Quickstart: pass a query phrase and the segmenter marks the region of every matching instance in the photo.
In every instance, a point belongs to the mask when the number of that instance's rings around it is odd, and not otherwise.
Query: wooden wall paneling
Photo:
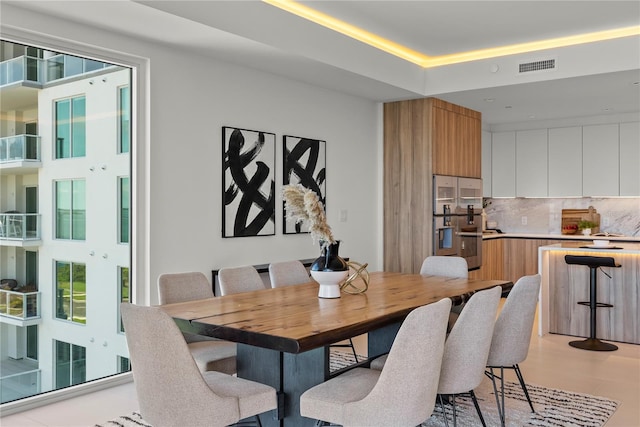
[[[425,99],[388,103],[384,105],[384,257],[384,270],[411,273],[419,271],[423,259],[432,252],[431,236],[432,218],[432,191],[431,140],[430,136],[431,116],[429,112],[430,102]]]

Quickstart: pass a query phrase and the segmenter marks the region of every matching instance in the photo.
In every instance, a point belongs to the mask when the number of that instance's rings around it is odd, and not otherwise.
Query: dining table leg
[[[278,426],[282,427],[315,426],[315,420],[300,416],[300,397],[305,391],[329,378],[329,347],[321,347],[301,353],[290,353],[242,344],[237,345],[237,367],[238,377],[248,379],[272,386],[278,391],[278,409],[261,415],[260,419],[262,426],[267,427]]]
[[[371,360],[381,355],[388,353],[390,350],[394,340],[401,325],[401,322],[382,327],[368,332],[368,336],[367,340],[368,344],[368,358]]]

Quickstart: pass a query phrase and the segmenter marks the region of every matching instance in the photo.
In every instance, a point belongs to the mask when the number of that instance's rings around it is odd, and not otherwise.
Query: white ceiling
[[[474,79],[462,72],[469,64],[424,69],[259,1],[3,1],[3,3],[170,45],[335,90],[382,101],[435,96],[482,112],[484,122],[495,125],[516,122],[640,112],[640,85],[632,83],[640,81],[640,37],[634,37],[628,55],[619,55],[631,59],[632,66],[598,63],[601,58],[593,57],[595,66],[580,73],[535,76],[515,84],[513,79],[468,83]],[[343,1],[305,1],[308,6],[427,55],[441,55],[624,27],[640,25],[640,1],[480,1]],[[454,80],[454,84],[438,84],[445,79]]]

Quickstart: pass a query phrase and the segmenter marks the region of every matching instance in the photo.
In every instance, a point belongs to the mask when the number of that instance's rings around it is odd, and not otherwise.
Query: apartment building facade
[[[0,398],[2,403],[112,375],[129,369],[128,353],[118,311],[119,301],[129,300],[130,254],[130,91],[131,71],[127,68],[79,57],[1,41],[0,92],[2,116],[0,123],[0,295]]]

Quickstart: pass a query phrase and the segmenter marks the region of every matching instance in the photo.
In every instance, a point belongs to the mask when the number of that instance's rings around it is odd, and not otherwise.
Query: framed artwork
[[[326,141],[285,135],[283,135],[283,185],[292,184],[300,184],[312,190],[317,193],[320,200],[326,208]],[[287,221],[286,214],[283,201],[283,230],[284,234],[292,234],[309,232],[308,225],[303,222],[297,224],[293,221]]]
[[[222,216],[223,226],[222,237],[239,237],[275,235],[275,181],[274,177],[275,157],[275,134],[266,132],[249,130],[230,127],[222,127],[223,151],[223,211]]]

